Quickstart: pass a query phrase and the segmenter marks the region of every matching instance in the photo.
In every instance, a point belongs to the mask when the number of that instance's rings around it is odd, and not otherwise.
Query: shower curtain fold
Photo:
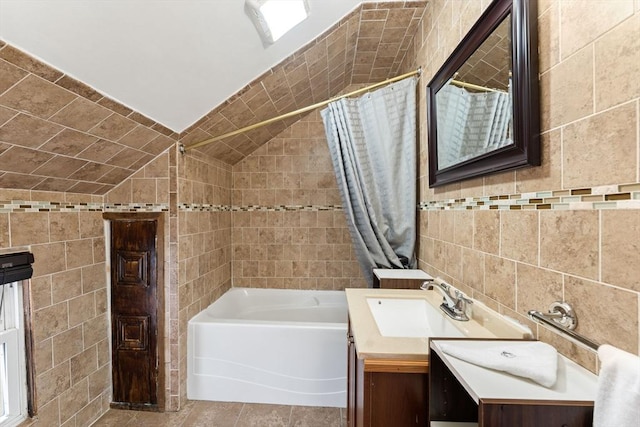
[[[331,103],[321,111],[330,152],[345,214],[357,257],[366,280],[372,287],[372,268],[415,268],[416,182],[416,147],[415,92],[416,78],[409,78],[355,99],[344,98]]]

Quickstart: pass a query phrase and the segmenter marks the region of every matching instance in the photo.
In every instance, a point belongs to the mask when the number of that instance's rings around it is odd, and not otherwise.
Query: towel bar
[[[554,302],[551,306],[548,313],[543,313],[536,310],[530,310],[528,314],[531,320],[550,326],[559,331],[567,335],[572,339],[594,350],[598,350],[599,344],[573,331],[577,323],[577,316],[568,303]]]

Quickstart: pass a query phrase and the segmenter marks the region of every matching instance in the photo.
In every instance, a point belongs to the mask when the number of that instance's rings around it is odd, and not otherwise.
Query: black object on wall
[[[17,252],[19,253],[6,254],[0,255],[0,285],[28,279],[32,277],[33,273],[32,263],[34,262],[34,257],[32,253],[28,252]]]

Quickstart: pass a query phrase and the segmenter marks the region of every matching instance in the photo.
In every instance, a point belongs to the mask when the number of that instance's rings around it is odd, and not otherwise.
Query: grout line
[[[243,413],[245,411],[246,403],[243,403],[242,407],[237,416],[236,420],[234,424],[234,427],[238,425],[239,420],[240,420]]]
[[[564,176],[565,168],[563,163],[565,158],[564,153],[564,131],[567,127],[563,126],[559,128],[560,134],[559,136],[560,138],[560,185],[563,190],[565,189]],[[549,136],[548,140],[550,143],[551,139]],[[549,148],[549,152],[551,153],[551,148]]]
[[[598,212],[598,266],[597,273],[598,281],[601,282],[603,281],[602,270],[602,259],[603,249],[602,245],[603,239],[602,235],[603,233],[603,213],[600,209]]]
[[[596,100],[597,96],[596,77],[596,61],[595,40],[591,45],[592,75],[592,113],[597,115],[597,105]]]

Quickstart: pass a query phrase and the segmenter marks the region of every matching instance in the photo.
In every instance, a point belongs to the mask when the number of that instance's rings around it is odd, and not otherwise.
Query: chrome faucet
[[[431,279],[424,282],[420,288],[423,290],[437,289],[443,296],[443,301],[440,307],[448,316],[455,320],[462,321],[468,321],[469,319],[466,313],[467,307],[468,305],[473,303],[473,301],[465,296],[462,292],[454,288],[446,283],[439,280],[436,281]],[[455,299],[451,295],[452,288],[454,291]]]
[[[452,298],[450,292],[451,287],[447,284],[443,282],[437,282],[433,280],[428,280],[421,285],[421,289],[425,290],[429,290],[436,289],[442,294],[443,298],[443,304],[447,305],[451,309],[455,309],[456,303]]]

